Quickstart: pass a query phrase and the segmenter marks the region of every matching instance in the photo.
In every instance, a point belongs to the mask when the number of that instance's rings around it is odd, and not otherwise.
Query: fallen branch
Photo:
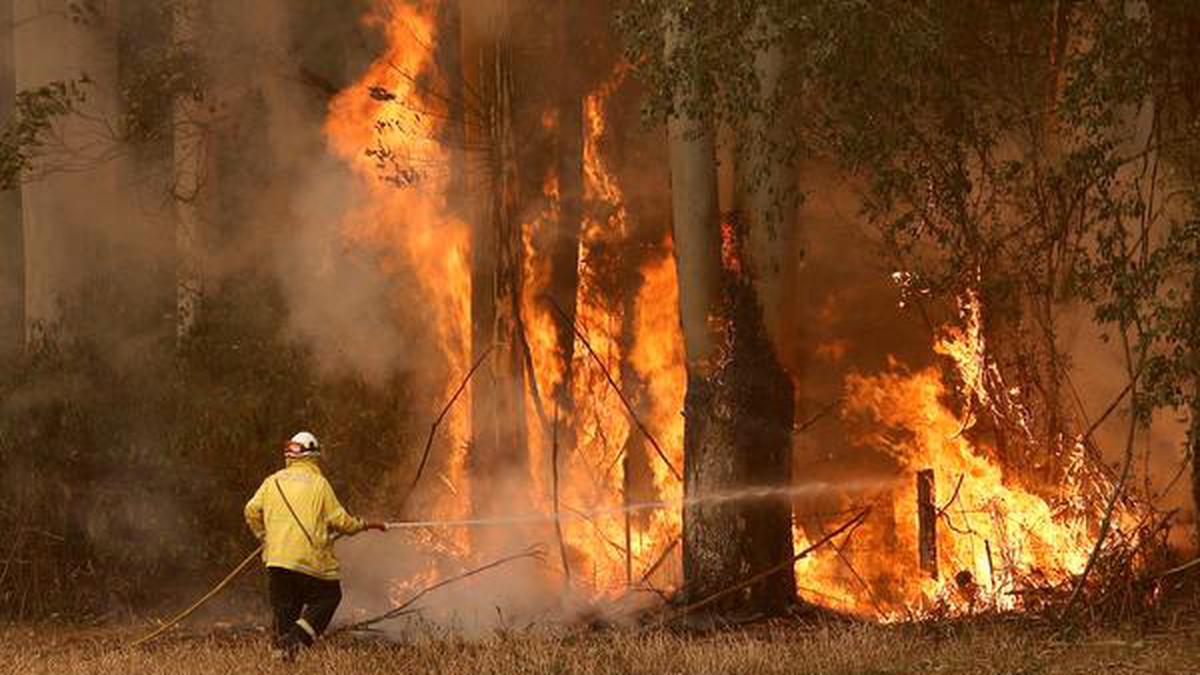
[[[832,412],[842,403],[842,399],[839,398],[826,406],[800,424],[795,426],[792,431],[793,434],[803,433]]]
[[[421,478],[430,455],[433,441],[437,430],[444,419],[459,398],[474,375],[484,361],[493,351],[494,345],[489,345],[477,359],[432,424],[427,438],[419,465],[406,493],[400,502],[399,510],[402,514],[404,507],[414,492]]]
[[[955,503],[958,497],[965,475],[961,473],[952,495],[942,507],[937,510],[935,517],[940,517],[945,513],[947,509]]]
[[[545,410],[538,382],[531,349],[526,336],[525,323],[517,316],[517,331],[521,346],[523,363],[528,378],[530,395],[534,405],[534,409],[544,434],[551,435],[551,425]]]
[[[411,613],[408,608],[426,595],[439,589],[517,560],[524,559],[544,559],[544,551],[538,546],[534,546],[521,552],[501,558],[453,577],[448,578],[422,589],[403,602],[381,615],[345,626],[332,633],[362,630],[378,623]]]
[[[1116,505],[1125,488],[1125,484],[1129,476],[1134,456],[1134,446],[1138,422],[1136,411],[1131,410],[1131,415],[1122,470],[1106,506],[1097,540],[1062,612],[1063,617],[1069,613],[1081,595],[1087,579],[1097,560],[1110,530]],[[1124,345],[1127,369],[1130,375],[1128,390],[1133,400],[1137,397],[1136,387],[1141,368],[1134,372],[1127,335],[1123,328],[1122,335]]]
[[[253,551],[220,582],[203,596],[189,607],[151,633],[127,645],[128,648],[135,648],[147,643],[163,634],[189,616],[219,593],[247,568],[259,555],[263,548],[261,544]]]
[[[674,550],[680,543],[679,537],[674,537],[671,542],[659,555],[655,561],[641,576],[639,583],[644,584],[654,575]]]
[[[887,615],[881,607],[870,586],[853,565],[844,552],[845,544],[841,547],[834,547],[835,554],[865,591],[880,620],[886,620]],[[854,528],[850,530],[846,538],[847,544],[853,534],[864,521],[860,521]]]
[[[1188,562],[1168,570],[1153,577],[1152,580],[1157,581],[1186,571],[1200,566],[1200,558],[1196,558]]]
[[[794,564],[842,533],[860,524],[867,517],[871,510],[867,508],[851,519],[788,560],[756,574],[726,589],[713,594],[701,600],[683,607],[662,620],[664,622],[672,620],[712,604],[728,596],[752,585],[783,570],[794,567]]]
[[[551,298],[550,305],[563,321],[568,323],[576,336],[587,350],[593,360],[597,364],[608,383],[616,393],[631,419],[642,434],[651,444],[659,457],[678,481],[683,481],[683,476],[670,460],[660,445],[643,423],[601,359],[592,347],[586,337],[578,327]]]
[[[559,451],[558,434],[559,408],[556,400],[552,432],[552,496],[554,513],[559,513]],[[566,547],[560,518],[555,518],[554,523],[561,561],[565,575],[566,585],[570,586],[571,576]]]

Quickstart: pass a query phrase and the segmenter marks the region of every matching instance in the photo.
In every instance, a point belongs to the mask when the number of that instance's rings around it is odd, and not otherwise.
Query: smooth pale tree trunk
[[[109,235],[120,226],[117,210],[120,205],[117,171],[109,156],[116,141],[96,118],[115,124],[118,110],[117,1],[84,5],[82,14],[74,14],[81,5],[65,0],[17,0],[15,4],[16,83],[18,90],[31,89],[56,81],[88,79],[88,99],[83,105],[91,120],[69,114],[56,123],[56,139],[43,153],[21,190],[25,262],[26,340],[36,341],[49,332],[61,331],[64,307],[79,301],[86,285],[95,280],[108,256]],[[75,195],[79,198],[64,199],[62,195]]]
[[[173,199],[175,219],[175,242],[176,264],[175,287],[175,333],[178,344],[186,341],[192,334],[199,316],[204,295],[203,246],[202,242],[203,222],[202,182],[208,163],[208,150],[205,135],[208,126],[203,123],[204,103],[198,96],[186,94],[175,97],[173,110],[173,158],[174,170]],[[197,41],[202,38],[199,0],[175,0],[173,11],[173,32],[176,48],[186,53],[196,54],[199,48]]]
[[[1184,69],[1180,90],[1182,99],[1163,106],[1164,118],[1172,119],[1171,128],[1165,135],[1169,136],[1200,118],[1200,73],[1192,66],[1200,57],[1200,17],[1192,16],[1180,17],[1171,11],[1172,6],[1151,5],[1147,9],[1150,15],[1153,30],[1173,36],[1168,42],[1182,46],[1177,58]],[[1196,546],[1200,551],[1200,268],[1193,270],[1190,282],[1188,314],[1190,320],[1191,402],[1188,439],[1191,462],[1191,486],[1193,501]],[[1192,195],[1191,206],[1194,215],[1200,214],[1200,153],[1192,152],[1177,159]]]
[[[769,335],[777,345],[782,331],[783,316],[799,263],[789,194],[794,191],[793,173],[779,156],[786,142],[784,126],[780,123],[782,111],[777,109],[784,68],[783,46],[774,39],[774,27],[766,9],[759,9],[754,29],[756,34],[769,42],[755,56],[754,64],[760,88],[758,102],[749,119],[750,142],[766,143],[770,149],[741,156],[738,170],[739,188],[748,198],[739,199],[738,209],[744,212],[748,227],[747,257]]]
[[[792,377],[782,368],[777,350],[782,338],[787,299],[792,295],[799,259],[794,232],[795,222],[788,206],[794,173],[779,155],[787,139],[776,104],[784,70],[783,46],[774,38],[775,27],[766,8],[759,8],[754,29],[767,41],[754,58],[756,73],[760,85],[759,100],[748,127],[752,137],[766,140],[771,151],[754,153],[758,160],[743,156],[740,189],[749,199],[738,199],[748,229],[742,239],[751,284],[743,283],[737,296],[751,295],[735,313],[740,349],[744,351],[752,383],[749,392],[762,405],[749,408],[742,425],[748,427],[742,449],[746,454],[752,484],[786,489],[791,484],[795,400]],[[752,502],[750,524],[754,568],[767,568],[790,560],[793,555],[792,511],[790,498]],[[762,611],[780,611],[795,595],[795,579],[790,569],[766,584],[753,588],[752,604]]]
[[[710,329],[708,316],[720,303],[719,285],[722,274],[720,254],[720,221],[714,141],[710,131],[699,127],[700,121],[686,114],[683,101],[678,101],[679,108],[667,119],[675,259],[679,287],[680,317],[684,335],[687,382],[685,402],[684,479],[685,497],[692,498],[735,481],[731,447],[712,447],[705,437],[701,406],[709,396],[700,394],[701,387],[708,391],[717,339]],[[685,586],[690,598],[703,598],[735,583],[743,572],[739,552],[737,515],[731,505],[694,503],[683,510],[683,562]],[[665,28],[667,57],[688,38],[677,17],[669,14]]]
[[[0,186],[0,202],[0,357],[6,357],[19,352],[24,343],[24,246],[21,215],[21,194],[19,184],[20,176],[14,176],[12,185]],[[0,125],[11,121],[16,94],[16,84],[14,38],[14,0],[0,0],[0,112]]]
[[[1191,342],[1190,347],[1191,351],[1192,403],[1190,413],[1189,436],[1189,452],[1191,460],[1191,480],[1195,525],[1195,539],[1198,551],[1200,548],[1200,270],[1196,270],[1192,275],[1190,294]]]
[[[685,399],[684,488],[688,502],[683,515],[683,555],[684,583],[689,600],[700,600],[791,557],[791,518],[778,519],[784,509],[768,502],[707,500],[746,488],[788,482],[790,475],[777,473],[780,466],[788,466],[781,454],[790,456],[790,435],[793,401],[791,383],[775,361],[762,321],[762,314],[752,285],[740,267],[744,231],[738,222],[731,223],[731,263],[722,262],[722,225],[718,207],[718,182],[712,133],[704,121],[691,115],[683,93],[677,93],[674,112],[668,119],[674,239],[687,370],[687,391]],[[715,605],[713,610],[777,613],[795,600],[794,576],[790,567]],[[671,59],[676,49],[687,49],[690,37],[677,15],[668,13],[665,29],[666,58]]]

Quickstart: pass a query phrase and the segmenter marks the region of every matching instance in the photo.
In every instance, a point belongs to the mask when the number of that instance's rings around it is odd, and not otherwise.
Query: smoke
[[[816,165],[802,168],[797,183],[807,196],[795,219],[801,232],[804,261],[784,316],[792,317],[781,342],[780,357],[797,380],[798,402],[797,423],[816,418],[811,427],[796,437],[795,476],[831,480],[891,473],[895,468],[885,453],[854,446],[835,412],[827,411],[841,397],[847,373],[878,373],[899,365],[915,372],[936,362],[931,347],[940,329],[954,320],[954,308],[946,304],[920,301],[902,306],[900,291],[891,278],[888,254],[877,233],[861,214],[862,196],[853,181],[843,180],[833,168]],[[1097,421],[1119,397],[1129,381],[1123,350],[1112,326],[1099,326],[1089,306],[1065,303],[1057,308],[1058,344],[1067,365],[1065,403],[1081,432]],[[1130,483],[1163,510],[1180,510],[1172,540],[1177,546],[1190,547],[1194,507],[1189,493],[1183,445],[1187,424],[1175,410],[1158,411],[1149,427],[1136,435],[1134,474]],[[1128,400],[1121,402],[1095,430],[1093,440],[1109,467],[1118,467],[1124,455],[1130,415]],[[807,511],[822,513],[846,506],[850,500],[826,495],[796,502],[799,518]]]
[[[190,120],[207,144],[199,208],[204,218],[205,291],[213,295],[246,274],[268,279],[283,304],[278,335],[309,350],[330,380],[347,376],[378,384],[401,372],[440,396],[454,364],[446,364],[417,271],[389,245],[348,237],[343,223],[371,198],[361,179],[330,148],[324,133],[330,97],[352,86],[383,48],[378,26],[362,23],[371,2],[311,3],[219,0],[210,4],[209,31],[195,47],[203,67],[204,120]],[[27,253],[26,297],[32,318],[52,323],[63,320],[63,305],[88,306],[88,334],[117,371],[148,377],[147,346],[173,336],[175,172],[165,137],[135,147],[113,137],[123,113],[115,102],[124,89],[139,84],[130,65],[115,56],[161,48],[171,40],[171,13],[155,13],[153,0],[121,2],[121,13],[145,12],[155,29],[142,32],[119,29],[130,15],[98,15],[78,24],[68,21],[67,2],[18,1],[18,87],[26,88],[86,72],[93,83],[84,116],[63,121],[59,146],[43,158],[39,177],[22,191]],[[950,315],[949,307],[901,307],[880,239],[860,217],[856,188],[829,166],[803,166],[798,181],[808,198],[795,216],[801,233],[790,259],[804,260],[788,303],[779,356],[798,382],[797,422],[812,424],[796,436],[795,475],[804,484],[839,486],[790,493],[800,518],[842,510],[864,496],[852,482],[891,481],[896,466],[886,455],[853,446],[835,411],[848,373],[877,373],[898,362],[916,370],[933,362],[933,330]],[[579,579],[567,593],[557,571],[557,539],[550,522],[507,523],[462,537],[413,532],[360,536],[338,545],[346,572],[347,618],[380,612],[432,580],[463,572],[463,566],[487,561],[462,552],[474,542],[496,557],[540,543],[553,564],[525,559],[438,592],[423,618],[470,633],[543,617],[576,618],[597,610]],[[188,516],[166,487],[146,492],[131,489],[131,477],[114,465],[97,483],[86,528],[93,541],[116,548],[134,533],[146,550],[187,546],[176,524]],[[632,141],[612,158],[644,240],[660,242],[670,219],[661,130],[636,135],[629,119],[615,122]],[[1119,352],[1080,311],[1063,337],[1081,410],[1094,420],[1123,387],[1126,376]],[[1178,465],[1183,425],[1165,413],[1140,442],[1148,450],[1139,469],[1155,491],[1163,489]],[[515,470],[476,487],[498,502],[523,503],[529,477]],[[463,3],[465,26],[482,41],[497,24],[487,4]],[[1098,428],[1098,437],[1109,461],[1119,457],[1124,438],[1120,413]],[[158,421],[145,421],[135,435],[143,454],[162,453]],[[472,495],[433,466],[425,480],[466,502]],[[634,118],[637,90],[627,86],[615,100],[623,116]],[[422,211],[376,226],[396,229],[425,224]],[[1164,499],[1163,506],[1189,506],[1181,481]],[[454,194],[445,210],[467,212],[472,195]],[[163,459],[156,475],[169,487],[174,460]],[[448,255],[448,243],[434,241],[429,257]],[[423,422],[424,410],[395,410]],[[574,569],[584,582],[594,570]],[[407,459],[416,447],[397,449]],[[5,401],[6,415],[20,402]],[[92,302],[100,290],[112,295]]]

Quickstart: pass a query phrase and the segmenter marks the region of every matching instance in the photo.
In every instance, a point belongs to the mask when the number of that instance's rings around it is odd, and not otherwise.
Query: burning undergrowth
[[[403,543],[349,545],[347,563],[368,573],[349,593],[363,613],[406,605],[433,586],[454,579],[421,616],[450,625],[475,626],[605,614],[618,618],[666,601],[682,586],[683,410],[686,381],[672,243],[665,227],[635,221],[618,172],[611,167],[613,96],[625,82],[625,69],[618,65],[583,97],[583,214],[576,237],[573,297],[561,304],[549,249],[566,223],[561,165],[544,168],[541,189],[513,214],[520,220],[512,246],[514,295],[482,295],[471,265],[497,244],[480,242],[469,220],[505,207],[480,203],[479,193],[494,190],[508,159],[495,142],[495,110],[478,110],[475,94],[456,101],[439,74],[437,4],[384,3],[368,20],[387,34],[389,48],[360,80],[333,100],[326,126],[330,147],[357,173],[366,197],[341,224],[346,241],[381,252],[385,265],[411,270],[419,283],[431,342],[431,410],[450,398],[485,344],[512,358],[492,357],[475,382],[512,382],[522,391],[520,404],[493,408],[518,411],[500,424],[517,441],[499,472],[469,459],[488,450],[477,443],[480,404],[473,385],[448,414],[418,492],[385,499],[384,507],[408,506],[409,518],[461,521],[468,526],[408,528]],[[909,617],[1032,608],[1056,588],[1069,587],[1088,565],[1104,514],[1093,507],[1115,488],[1081,438],[1051,449],[1062,469],[1061,489],[1051,490],[1026,467],[1005,465],[985,431],[990,419],[1020,430],[1029,414],[990,363],[978,323],[978,299],[968,298],[957,328],[944,330],[935,348],[944,365],[913,370],[894,360],[885,371],[847,376],[840,411],[851,451],[882,453],[891,461],[891,474],[853,484],[820,486],[844,509],[817,517],[796,500],[794,549],[804,551],[862,506],[873,505],[870,515],[845,535],[795,561],[799,597],[845,612],[890,621]],[[1137,550],[1150,511],[1126,499],[1114,506],[1115,552]],[[481,297],[511,318],[515,334],[479,338]],[[549,107],[539,117],[545,133],[553,137],[564,121]],[[532,546],[539,548],[502,567],[473,571]]]

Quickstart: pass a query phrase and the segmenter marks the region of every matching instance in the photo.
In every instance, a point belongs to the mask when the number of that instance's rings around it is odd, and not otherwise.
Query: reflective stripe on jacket
[[[285,568],[323,579],[339,579],[339,566],[333,550],[333,534],[356,534],[364,529],[365,523],[347,512],[339,502],[329,483],[321,472],[315,458],[289,459],[286,467],[268,477],[245,506],[244,515],[249,528],[264,543],[263,560],[266,566]]]

